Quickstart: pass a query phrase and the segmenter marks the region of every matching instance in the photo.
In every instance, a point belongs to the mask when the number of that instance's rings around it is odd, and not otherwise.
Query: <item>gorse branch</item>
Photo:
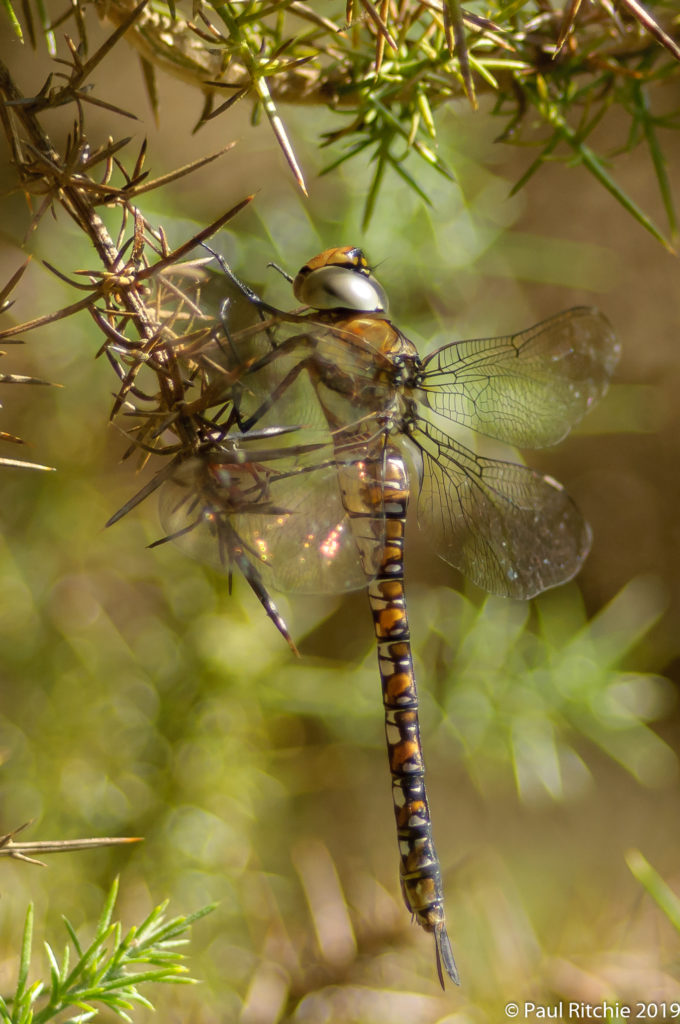
[[[26,260],[22,266],[15,272],[7,283],[0,291],[0,313],[4,313],[12,307],[13,302],[9,297],[14,289],[20,282],[28,266],[30,261]],[[48,385],[49,382],[27,375],[17,374],[9,374],[0,373],[0,385],[7,384],[23,384]],[[52,467],[47,466],[25,460],[0,456],[0,466],[16,468],[26,468],[39,470],[50,471]],[[23,438],[6,431],[0,431],[0,441],[16,445],[24,444]],[[5,356],[6,352],[0,351],[0,356]]]
[[[12,997],[0,1000],[0,1020],[5,1024],[44,1024],[68,1012],[72,1021],[90,1020],[107,1008],[126,1021],[132,1020],[129,1013],[136,1005],[153,1009],[153,1005],[140,989],[151,983],[193,984],[195,980],[187,976],[183,954],[176,948],[188,941],[185,937],[193,923],[213,910],[213,904],[193,914],[166,919],[166,902],[155,908],[143,922],[123,933],[121,924],[112,920],[118,889],[117,880],[110,889],[93,937],[88,946],[82,944],[70,922],[63,919],[69,940],[60,959],[49,945],[45,946],[50,967],[50,980],[30,982],[33,931],[33,907],[29,908],[26,916],[16,989]]]
[[[95,837],[80,839],[47,841],[45,840],[16,842],[15,837],[31,824],[27,822],[10,832],[0,836],[0,857],[6,857],[45,867],[44,862],[32,855],[39,854],[43,855],[58,852],[72,852],[135,843],[142,840],[138,837]]]
[[[621,189],[605,166],[607,156],[591,144],[592,160],[584,156],[587,138],[612,107],[625,111],[632,125],[645,125],[629,142],[646,144],[673,235],[676,220],[663,172],[656,95],[660,86],[680,76],[677,11],[671,0],[658,0],[644,8],[635,0],[622,0],[616,11],[607,4],[582,6],[573,0],[560,11],[523,0],[512,4],[491,0],[484,17],[465,9],[457,0],[406,0],[401,4],[355,0],[333,18],[298,0],[211,4],[200,0],[191,6],[126,0],[99,0],[98,10],[116,29],[106,46],[82,64],[72,46],[77,73],[67,85],[45,88],[38,99],[44,106],[56,96],[94,102],[82,89],[82,81],[122,35],[137,48],[154,113],[159,114],[154,68],[166,70],[203,91],[206,101],[198,124],[225,113],[246,96],[253,101],[253,121],[264,113],[300,189],[306,191],[303,169],[281,108],[285,104],[326,106],[341,124],[320,134],[319,143],[335,149],[327,170],[362,154],[373,162],[375,172],[367,194],[364,221],[368,223],[389,169],[426,199],[425,166],[454,177],[434,150],[443,115],[454,101],[466,96],[474,108],[484,93],[494,99],[493,113],[504,122],[498,138],[504,142],[537,146],[540,154],[521,183],[550,158],[576,159],[642,226],[667,243],[668,239]],[[86,45],[85,8],[76,3],[73,9],[81,47]],[[20,14],[8,1],[16,23]]]
[[[142,147],[129,172],[118,157],[127,140],[92,149],[86,139],[82,107],[64,152],[59,153],[40,125],[35,100],[24,100],[6,67],[0,65],[0,90],[5,97],[4,122],[23,187],[43,198],[34,218],[34,226],[48,209],[59,204],[90,241],[102,266],[80,273],[83,281],[73,281],[55,267],[47,267],[86,296],[63,309],[1,331],[0,338],[6,339],[87,309],[103,338],[100,350],[115,371],[118,383],[110,418],[125,417],[123,432],[130,442],[125,458],[137,452],[143,465],[153,456],[166,456],[166,465],[109,520],[111,525],[186,466],[205,466],[208,477],[200,470],[189,469],[189,499],[195,506],[199,523],[210,486],[210,458],[222,456],[222,441],[238,421],[233,392],[234,374],[216,370],[215,359],[225,343],[225,327],[220,317],[206,309],[201,290],[209,277],[205,270],[206,258],[185,258],[248,204],[253,197],[247,197],[173,250],[161,226],[154,227],[134,203],[138,196],[196,170],[214,157],[209,157],[148,183],[143,168],[146,147]],[[218,541],[225,569],[236,563],[293,651],[294,642],[227,519],[220,525]],[[96,207],[103,205],[120,211],[120,226],[115,240],[99,216]],[[82,81],[80,61],[73,60],[71,78]]]

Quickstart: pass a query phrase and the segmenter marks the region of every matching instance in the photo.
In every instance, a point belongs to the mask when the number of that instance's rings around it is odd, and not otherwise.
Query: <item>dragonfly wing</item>
[[[578,307],[562,313],[518,334],[506,337],[456,342],[439,349],[424,359],[421,398],[435,413],[496,439],[523,448],[538,448],[558,443],[606,391],[621,350],[608,320],[594,308]]]
[[[196,459],[183,465],[161,488],[161,519],[169,539],[176,540],[195,558],[225,571],[233,562],[242,568],[246,558],[263,587],[288,592],[311,593],[335,593],[362,588],[376,572],[384,534],[382,508],[374,508],[370,518],[355,519],[357,504],[365,490],[363,459],[338,461],[330,444],[324,449],[315,451],[313,463],[307,453],[300,458],[283,449],[278,459],[259,462],[257,450],[250,451],[248,461],[231,464]]]
[[[363,462],[331,463],[315,468],[297,478],[281,479],[273,483],[270,493],[277,511],[273,514],[248,513],[234,517],[234,525],[252,555],[257,552],[259,568],[265,580],[276,589],[288,592],[311,593],[339,593],[365,587],[376,571],[384,534],[383,508],[368,507],[364,499]]]
[[[275,424],[280,416],[281,398],[285,398],[285,408],[293,411],[296,422],[318,430],[323,423],[341,426],[381,410],[393,399],[394,387],[391,382],[394,372],[394,364],[380,349],[380,343],[401,336],[386,320],[369,317],[355,317],[351,321],[329,324],[311,317],[299,317],[288,320],[283,316],[268,329],[275,336],[276,347],[259,358],[253,358],[249,349],[263,330],[263,326],[235,333],[231,338],[231,346],[238,354],[239,407],[242,420],[253,425]]]
[[[424,452],[424,476],[418,503],[418,521],[432,540],[439,555],[486,591],[501,596],[526,599],[569,580],[578,572],[590,548],[591,532],[577,508],[559,483],[522,465],[474,455],[470,450],[452,441],[428,424],[413,437]]]

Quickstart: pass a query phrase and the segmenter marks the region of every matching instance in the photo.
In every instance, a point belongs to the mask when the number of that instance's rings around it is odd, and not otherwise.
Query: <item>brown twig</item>
[[[142,837],[98,837],[68,840],[15,842],[14,837],[20,833],[32,823],[26,822],[12,831],[0,836],[0,855],[40,866],[46,866],[43,861],[32,855],[65,852],[71,852],[134,843],[143,841]]]

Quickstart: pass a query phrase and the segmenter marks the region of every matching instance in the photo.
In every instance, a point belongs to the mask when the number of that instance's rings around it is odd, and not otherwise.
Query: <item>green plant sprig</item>
[[[26,916],[22,942],[17,983],[14,995],[6,1000],[0,997],[0,1021],[5,1024],[44,1024],[69,1011],[74,1014],[67,1019],[73,1023],[93,1019],[106,1007],[126,1021],[132,1020],[128,1012],[138,1005],[153,1009],[153,1005],[138,987],[152,983],[195,984],[195,980],[187,975],[183,954],[176,948],[187,943],[186,935],[192,924],[216,908],[211,904],[194,913],[165,920],[167,901],[156,907],[141,924],[132,927],[123,935],[121,923],[111,921],[119,887],[116,879],[109,891],[92,940],[86,947],[82,945],[69,921],[63,919],[70,941],[65,946],[61,961],[46,942],[45,947],[50,966],[50,982],[36,981],[29,984],[33,934],[33,906],[29,906]],[[77,958],[71,967],[74,953]]]
[[[555,88],[556,83],[547,81],[541,76],[537,76],[532,86],[527,85],[525,92],[528,101],[537,112],[551,134],[541,143],[542,150],[511,190],[512,195],[524,187],[543,164],[556,158],[556,151],[561,144],[566,150],[568,160],[574,160],[585,168],[639,224],[671,252],[675,251],[671,241],[641,207],[618,183],[607,167],[609,160],[599,155],[585,140],[595,131],[614,99],[605,95],[599,105],[594,107],[588,95],[577,94],[567,82],[565,89]],[[677,230],[677,219],[672,192],[665,168],[666,164],[656,130],[657,120],[651,112],[649,92],[638,80],[633,79],[619,85],[619,103],[629,111],[631,118],[631,129],[625,150],[629,150],[642,141],[646,142],[659,189],[664,205],[672,238]],[[572,125],[574,107],[582,107],[577,126]],[[603,90],[606,94],[608,88],[605,82]]]

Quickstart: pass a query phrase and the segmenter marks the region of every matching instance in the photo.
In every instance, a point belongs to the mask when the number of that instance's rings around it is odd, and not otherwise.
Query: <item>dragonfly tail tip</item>
[[[450,940],[448,936],[443,920],[435,929],[434,934],[438,976],[443,990],[445,988],[442,967],[451,981],[460,987],[460,977],[456,965]]]

